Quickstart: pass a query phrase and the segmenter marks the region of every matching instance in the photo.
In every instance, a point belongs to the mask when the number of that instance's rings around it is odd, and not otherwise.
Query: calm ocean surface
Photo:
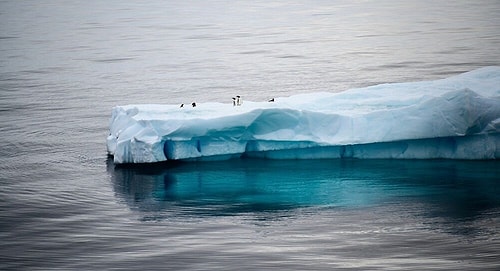
[[[321,90],[334,92],[381,83],[433,80],[490,65],[500,65],[500,1],[222,1],[30,1],[0,0],[0,248],[0,270],[376,270],[500,270],[500,161],[463,161],[331,160],[271,161],[247,159],[220,162],[163,164],[147,167],[115,167],[107,156],[105,143],[112,106],[136,103],[183,103],[213,101],[228,102],[236,94],[253,101]]]

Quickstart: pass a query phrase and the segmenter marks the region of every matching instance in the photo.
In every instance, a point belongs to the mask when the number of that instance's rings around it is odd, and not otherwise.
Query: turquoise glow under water
[[[443,215],[460,219],[468,219],[491,208],[500,206],[500,165],[498,161],[409,160],[281,160],[237,159],[229,161],[169,164],[160,164],[152,166],[116,167],[110,164],[109,169],[112,174],[115,190],[131,209],[137,210],[147,217],[154,219],[159,219],[184,215],[196,216],[205,215],[233,215],[249,212],[280,211],[305,207],[338,208],[364,208],[390,204],[423,204],[434,206],[427,212],[430,216]]]

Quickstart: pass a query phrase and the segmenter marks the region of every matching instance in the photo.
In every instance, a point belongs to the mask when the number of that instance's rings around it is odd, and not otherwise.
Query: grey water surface
[[[230,102],[232,96],[241,95],[245,100],[264,101],[270,98],[317,91],[335,92],[382,83],[433,80],[500,63],[500,1],[470,1],[279,1],[109,1],[1,0],[0,5],[0,215],[0,270],[359,270],[500,270],[500,165],[499,161],[400,160],[307,160],[273,161],[249,159],[202,163],[181,163],[126,167],[114,165],[107,156],[105,142],[112,107],[119,104],[152,103]]]

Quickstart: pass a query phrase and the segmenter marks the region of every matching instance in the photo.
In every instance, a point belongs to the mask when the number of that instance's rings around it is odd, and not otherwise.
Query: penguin
[[[233,106],[236,106],[236,99],[234,96],[232,99]]]
[[[237,95],[236,98],[236,104],[237,106],[241,106],[242,105],[242,101],[241,96]]]
[[[268,102],[274,102],[275,101],[273,97],[272,99],[268,100]]]
[[[180,106],[180,108],[183,108],[184,106],[183,102]]]
[[[194,102],[190,105],[192,105],[192,107],[196,107],[196,103]]]

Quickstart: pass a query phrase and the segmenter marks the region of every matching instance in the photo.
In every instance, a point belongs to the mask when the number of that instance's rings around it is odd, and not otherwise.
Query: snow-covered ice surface
[[[500,159],[500,67],[486,67],[442,80],[420,82],[385,84],[334,93],[323,92],[275,98],[275,102],[258,102],[244,101],[241,106],[233,106],[230,96],[227,103],[205,103],[198,101],[197,107],[173,105],[147,104],[117,106],[113,108],[107,145],[108,153],[114,156],[114,163],[149,163],[170,160],[202,160],[225,159],[244,156],[281,159],[340,158],[377,158],[422,159],[442,158],[457,159]]]

